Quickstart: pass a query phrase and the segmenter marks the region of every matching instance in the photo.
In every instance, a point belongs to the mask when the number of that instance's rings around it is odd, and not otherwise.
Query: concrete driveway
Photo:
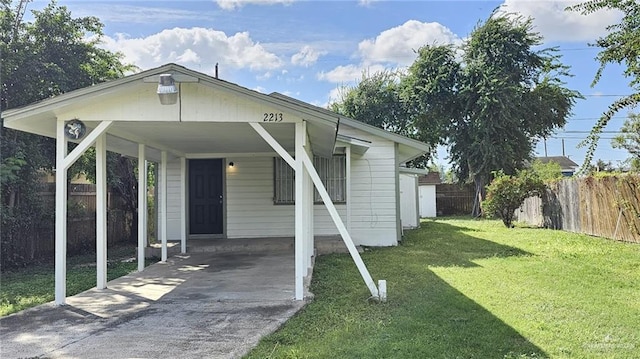
[[[140,272],[111,281],[105,290],[92,289],[67,299],[68,305],[59,307],[49,303],[0,319],[0,358],[18,358],[237,358],[243,356],[265,335],[274,331],[305,304],[301,301],[294,301],[294,257],[291,251],[267,254],[199,253],[173,256],[165,263],[157,263]]]

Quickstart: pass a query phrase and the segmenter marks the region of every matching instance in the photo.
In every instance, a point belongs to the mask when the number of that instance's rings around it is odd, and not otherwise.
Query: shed
[[[430,172],[418,178],[419,194],[419,212],[421,218],[432,218],[437,216],[436,195],[436,185],[441,183],[440,174],[437,172]]]
[[[158,164],[158,233],[162,246],[162,260],[167,261],[167,241],[179,241],[182,253],[187,251],[187,240],[206,240],[278,237],[293,237],[295,242],[295,299],[303,300],[303,281],[311,265],[315,238],[322,235],[341,236],[372,296],[378,296],[378,289],[354,245],[393,246],[401,239],[400,194],[400,165],[429,151],[426,144],[371,126],[278,93],[265,94],[174,64],[168,64],[119,79],[70,92],[3,113],[5,127],[56,138],[56,268],[55,303],[64,305],[66,296],[66,226],[67,170],[91,145],[96,148],[97,208],[96,215],[97,289],[106,288],[106,150],[138,158],[139,213],[147,213],[146,182],[146,165],[150,160]],[[139,215],[138,256],[139,270],[144,270],[144,248],[147,243],[146,216]],[[78,143],[72,151],[68,151],[68,142]]]

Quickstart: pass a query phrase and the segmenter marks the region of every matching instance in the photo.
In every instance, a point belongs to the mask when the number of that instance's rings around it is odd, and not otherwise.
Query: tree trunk
[[[480,175],[476,175],[474,178],[475,189],[474,204],[472,210],[472,216],[475,218],[482,216],[482,206],[481,204],[485,196],[485,179]]]

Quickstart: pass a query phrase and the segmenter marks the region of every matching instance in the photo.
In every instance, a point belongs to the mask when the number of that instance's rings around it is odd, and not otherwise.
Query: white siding
[[[167,240],[180,240],[181,223],[180,219],[181,213],[181,196],[180,175],[181,167],[179,158],[169,157],[167,165],[167,184],[168,182],[167,191]]]
[[[424,218],[429,218],[436,217],[437,213],[436,206],[436,185],[420,185],[419,188],[419,194],[420,198],[419,200],[420,212],[420,216]]]
[[[400,174],[400,184],[401,220],[403,228],[417,228],[419,224],[418,204],[417,201],[418,197],[417,188],[417,175],[402,173],[404,174]]]
[[[389,246],[398,244],[396,209],[396,167],[394,142],[351,128],[345,125],[340,125],[340,134],[353,137],[371,142],[370,147],[364,155],[360,156],[354,155],[351,160],[351,215],[351,235],[356,245]]]
[[[234,168],[227,168],[227,192],[226,196],[227,224],[227,238],[243,238],[273,236],[294,236],[294,205],[273,205],[273,157],[253,157],[251,158],[233,158]],[[323,205],[316,205],[314,209],[315,235],[329,235],[338,233],[326,210]],[[346,211],[345,205],[337,205],[338,210],[344,220]]]
[[[394,142],[345,126],[340,126],[340,133],[371,142],[368,150],[363,156],[353,155],[351,159],[351,195],[349,204],[351,208],[351,235],[356,245],[383,246],[392,246],[398,243],[396,188],[396,167]],[[234,167],[226,167],[226,237],[231,238],[241,238],[279,236],[294,237],[294,205],[273,205],[273,158],[268,156],[240,157],[228,156],[227,161],[234,161]],[[170,159],[168,166],[168,232],[170,241],[180,239],[180,159]],[[337,235],[338,231],[323,204],[314,205],[314,231],[316,235]],[[346,225],[346,204],[336,204],[338,211]]]

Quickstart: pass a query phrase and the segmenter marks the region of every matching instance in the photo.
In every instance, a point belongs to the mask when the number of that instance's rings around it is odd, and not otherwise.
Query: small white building
[[[419,210],[421,218],[433,218],[437,216],[436,195],[436,185],[442,183],[438,172],[430,172],[418,178],[419,194]]]
[[[304,278],[312,261],[315,236],[341,235],[372,295],[378,295],[377,289],[354,245],[393,246],[401,239],[400,166],[430,150],[426,144],[373,127],[277,93],[263,94],[172,63],[119,79],[77,90],[3,113],[5,127],[55,138],[57,143],[56,204],[56,303],[65,304],[66,262],[66,215],[67,170],[91,145],[96,147],[97,199],[97,288],[105,288],[106,281],[106,149],[139,159],[139,189],[146,187],[146,161],[158,162],[158,226],[162,249],[162,260],[166,260],[168,240],[180,241],[184,253],[188,239],[295,237],[296,299],[302,299]],[[144,215],[139,217],[139,270],[143,269],[147,233]],[[139,213],[147,213],[145,191],[139,191]],[[68,141],[79,143],[73,151],[67,152]]]
[[[418,181],[419,177],[424,176],[428,170],[424,169],[420,169],[401,167],[400,170],[400,192],[401,214],[401,220],[403,229],[412,229],[420,227],[420,209],[419,202]]]

